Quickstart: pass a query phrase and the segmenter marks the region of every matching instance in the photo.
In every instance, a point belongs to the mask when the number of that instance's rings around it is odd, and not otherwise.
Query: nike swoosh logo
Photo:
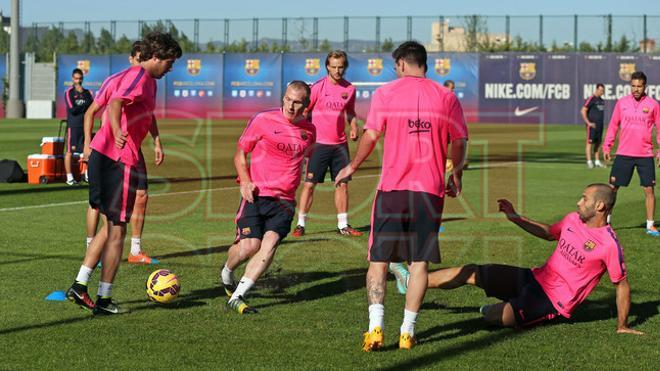
[[[282,131],[274,131],[274,134],[278,134],[282,133]]]
[[[514,115],[517,117],[525,115],[534,111],[538,109],[540,107],[536,106],[535,107],[527,108],[529,109],[520,110],[519,107],[516,107],[514,111]]]
[[[569,228],[568,226],[567,231],[572,232],[573,232],[573,230],[570,226]]]

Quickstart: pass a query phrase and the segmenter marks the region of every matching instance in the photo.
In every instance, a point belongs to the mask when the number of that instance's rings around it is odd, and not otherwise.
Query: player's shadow
[[[470,164],[479,165],[484,165],[485,161],[487,160],[489,164],[500,162],[516,162],[518,161],[534,163],[569,163],[584,164],[584,155],[577,152],[542,152],[526,151],[521,154],[517,152],[499,153],[489,153],[486,159],[481,156],[470,158]]]

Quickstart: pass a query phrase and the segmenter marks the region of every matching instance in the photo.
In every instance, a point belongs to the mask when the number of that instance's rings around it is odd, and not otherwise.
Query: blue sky
[[[228,18],[342,16],[346,15],[365,16],[435,15],[442,14],[454,15],[471,14],[504,15],[539,15],[592,14],[637,15],[645,12],[660,15],[660,6],[657,0],[641,0],[633,2],[609,0],[597,1],[556,0],[550,1],[481,0],[473,1],[412,0],[404,1],[346,1],[342,0],[324,1],[248,0],[244,1],[195,0],[191,1],[172,0],[148,1],[124,0],[83,2],[67,0],[22,0],[23,15],[22,22],[29,23],[40,21],[121,20],[171,18]],[[0,0],[0,8],[5,14],[9,13],[11,0]]]
[[[322,1],[251,0],[237,1],[197,0],[161,0],[157,2],[136,0],[92,1],[82,2],[70,0],[22,0],[22,23],[27,26],[35,22],[81,22],[77,24],[69,24],[65,28],[82,28],[83,21],[99,22],[91,25],[93,33],[97,33],[101,27],[109,28],[109,24],[97,21],[127,21],[163,19],[202,19],[200,27],[200,42],[204,43],[211,40],[223,40],[223,22],[204,21],[204,19],[246,19],[231,23],[231,40],[252,39],[252,18],[337,17],[336,20],[319,20],[319,39],[342,40],[343,22],[339,17],[347,15],[352,17],[381,16],[385,17],[424,16],[413,20],[413,38],[426,43],[431,39],[431,24],[440,15],[448,16],[452,26],[464,26],[463,19],[450,16],[475,14],[501,16],[489,18],[488,24],[489,32],[502,34],[505,30],[504,15],[511,15],[511,36],[521,35],[526,41],[537,42],[539,38],[539,14],[544,14],[544,43],[548,46],[553,40],[560,44],[573,41],[573,16],[558,18],[551,15],[593,15],[579,21],[579,40],[594,43],[604,40],[605,27],[603,18],[594,15],[639,16],[645,12],[659,16],[648,20],[648,37],[660,39],[660,0],[639,0],[634,3],[620,0],[584,1],[567,0],[533,1],[500,0],[452,1],[437,0],[377,1],[344,0]],[[642,39],[643,35],[640,17],[615,17],[613,30],[615,41],[623,34],[636,41]],[[350,38],[375,39],[375,23],[373,19],[352,18],[350,22]],[[391,19],[381,21],[381,39],[389,37],[396,41],[405,39],[406,27],[405,18]],[[259,37],[281,37],[281,21],[274,19],[259,23]],[[308,39],[312,28],[311,20],[290,23],[288,39],[297,39],[305,32]],[[137,38],[137,22],[117,22],[117,35],[125,34],[130,38]],[[192,38],[193,22],[174,22],[179,29]],[[0,8],[4,14],[10,13],[10,0],[0,0]]]

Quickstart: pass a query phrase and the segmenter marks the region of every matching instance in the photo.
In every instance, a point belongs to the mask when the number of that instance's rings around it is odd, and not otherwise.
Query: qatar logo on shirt
[[[621,80],[628,82],[631,80],[631,74],[635,72],[636,68],[636,67],[635,63],[620,63],[619,70],[619,76]]]
[[[451,60],[448,58],[445,58],[441,59],[435,59],[435,71],[438,75],[442,76],[446,76],[450,72],[451,66]]]
[[[383,67],[383,62],[382,58],[374,58],[372,59],[368,59],[368,63],[367,68],[369,73],[373,76],[377,76],[381,74]]]
[[[187,69],[188,73],[192,76],[196,76],[200,73],[202,65],[201,64],[201,59],[188,59],[187,62]]]
[[[254,76],[259,72],[260,66],[260,60],[258,59],[246,59],[244,68],[246,73],[250,76]]]
[[[89,73],[91,65],[91,61],[89,60],[78,60],[77,63],[77,68],[83,71],[83,75],[87,75]]]
[[[318,58],[307,58],[305,61],[305,71],[307,75],[312,76],[317,75],[320,70],[320,59]]]
[[[531,80],[535,78],[536,74],[536,63],[534,62],[521,62],[520,65],[519,73],[520,77],[524,80]]]

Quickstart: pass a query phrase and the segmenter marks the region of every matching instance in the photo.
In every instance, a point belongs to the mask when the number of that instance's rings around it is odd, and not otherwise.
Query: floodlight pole
[[[11,14],[10,29],[11,27],[10,44],[9,73],[9,98],[7,102],[7,109],[6,118],[22,118],[24,114],[24,110],[23,103],[20,99],[19,95],[20,91],[19,74],[20,61],[19,38],[19,0],[12,0],[11,5]]]

